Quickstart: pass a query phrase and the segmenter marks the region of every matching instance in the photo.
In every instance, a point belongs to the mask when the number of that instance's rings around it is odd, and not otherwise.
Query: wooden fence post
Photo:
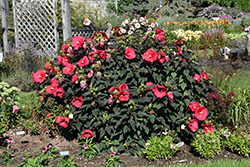
[[[4,46],[2,47],[4,48],[3,51],[7,49],[8,45],[8,28],[10,24],[9,23],[9,5],[8,0],[1,0],[1,11],[2,23],[2,27],[4,28],[3,32],[4,30],[3,35],[3,42]]]
[[[63,40],[65,41],[70,38],[72,37],[71,22],[70,4],[70,0],[63,0],[61,1],[62,3],[61,2],[62,8],[62,13],[63,29]]]

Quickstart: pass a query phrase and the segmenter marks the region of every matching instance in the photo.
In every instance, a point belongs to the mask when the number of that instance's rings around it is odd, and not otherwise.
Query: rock
[[[246,36],[246,41],[245,50],[245,54],[246,56],[250,56],[250,31],[249,31]]]

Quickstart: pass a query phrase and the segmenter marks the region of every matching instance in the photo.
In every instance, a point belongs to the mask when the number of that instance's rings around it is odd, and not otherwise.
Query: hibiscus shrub
[[[95,138],[96,142],[100,143],[100,150],[107,150],[111,147],[117,147],[119,152],[128,151],[133,154],[138,154],[148,138],[156,136],[160,132],[170,129],[176,132],[179,140],[191,141],[193,134],[209,115],[205,107],[198,106],[199,110],[190,111],[189,107],[191,102],[201,102],[207,98],[208,93],[213,87],[207,74],[201,70],[195,59],[188,50],[185,43],[181,39],[174,43],[169,42],[167,35],[163,31],[158,28],[148,32],[138,31],[134,28],[132,35],[123,35],[115,37],[115,41],[110,42],[105,33],[97,32],[90,40],[79,36],[72,38],[72,43],[64,44],[62,48],[62,54],[55,60],[45,63],[45,70],[43,70],[33,73],[33,82],[40,82],[40,92],[44,108],[48,107],[48,102],[51,98],[55,99],[61,110],[53,110],[57,123],[68,136],[76,136],[85,129],[91,129],[95,134]],[[190,123],[191,118],[195,119],[195,131],[192,124],[187,128]],[[117,35],[121,34],[119,28],[115,28],[114,32],[118,31]]]

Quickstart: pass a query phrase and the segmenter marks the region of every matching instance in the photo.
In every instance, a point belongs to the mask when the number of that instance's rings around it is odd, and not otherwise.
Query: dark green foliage
[[[250,1],[248,0],[236,0],[238,1],[232,0],[212,0],[211,3],[215,3],[221,6],[230,7],[237,7],[239,9],[246,11],[250,11]]]
[[[124,10],[125,11],[127,12],[125,13],[129,15],[134,14],[140,14],[141,16],[145,16],[148,12],[151,9],[147,7],[149,1],[147,0],[132,0],[132,2],[125,6],[126,5],[121,6]]]

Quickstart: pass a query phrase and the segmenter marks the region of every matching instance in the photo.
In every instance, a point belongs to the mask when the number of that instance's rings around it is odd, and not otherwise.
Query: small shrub
[[[145,144],[145,148],[144,148],[143,152],[146,158],[151,161],[159,158],[163,158],[167,160],[172,158],[173,155],[178,151],[179,151],[179,145],[174,143],[175,139],[167,132],[162,132],[163,134],[159,136],[151,137],[149,138]]]
[[[203,133],[205,132],[201,132],[195,136],[194,140],[191,145],[193,146],[195,151],[203,157],[208,159],[213,157],[218,154],[221,153],[221,145],[220,138],[217,137],[217,133],[216,132],[210,133],[212,132]]]

